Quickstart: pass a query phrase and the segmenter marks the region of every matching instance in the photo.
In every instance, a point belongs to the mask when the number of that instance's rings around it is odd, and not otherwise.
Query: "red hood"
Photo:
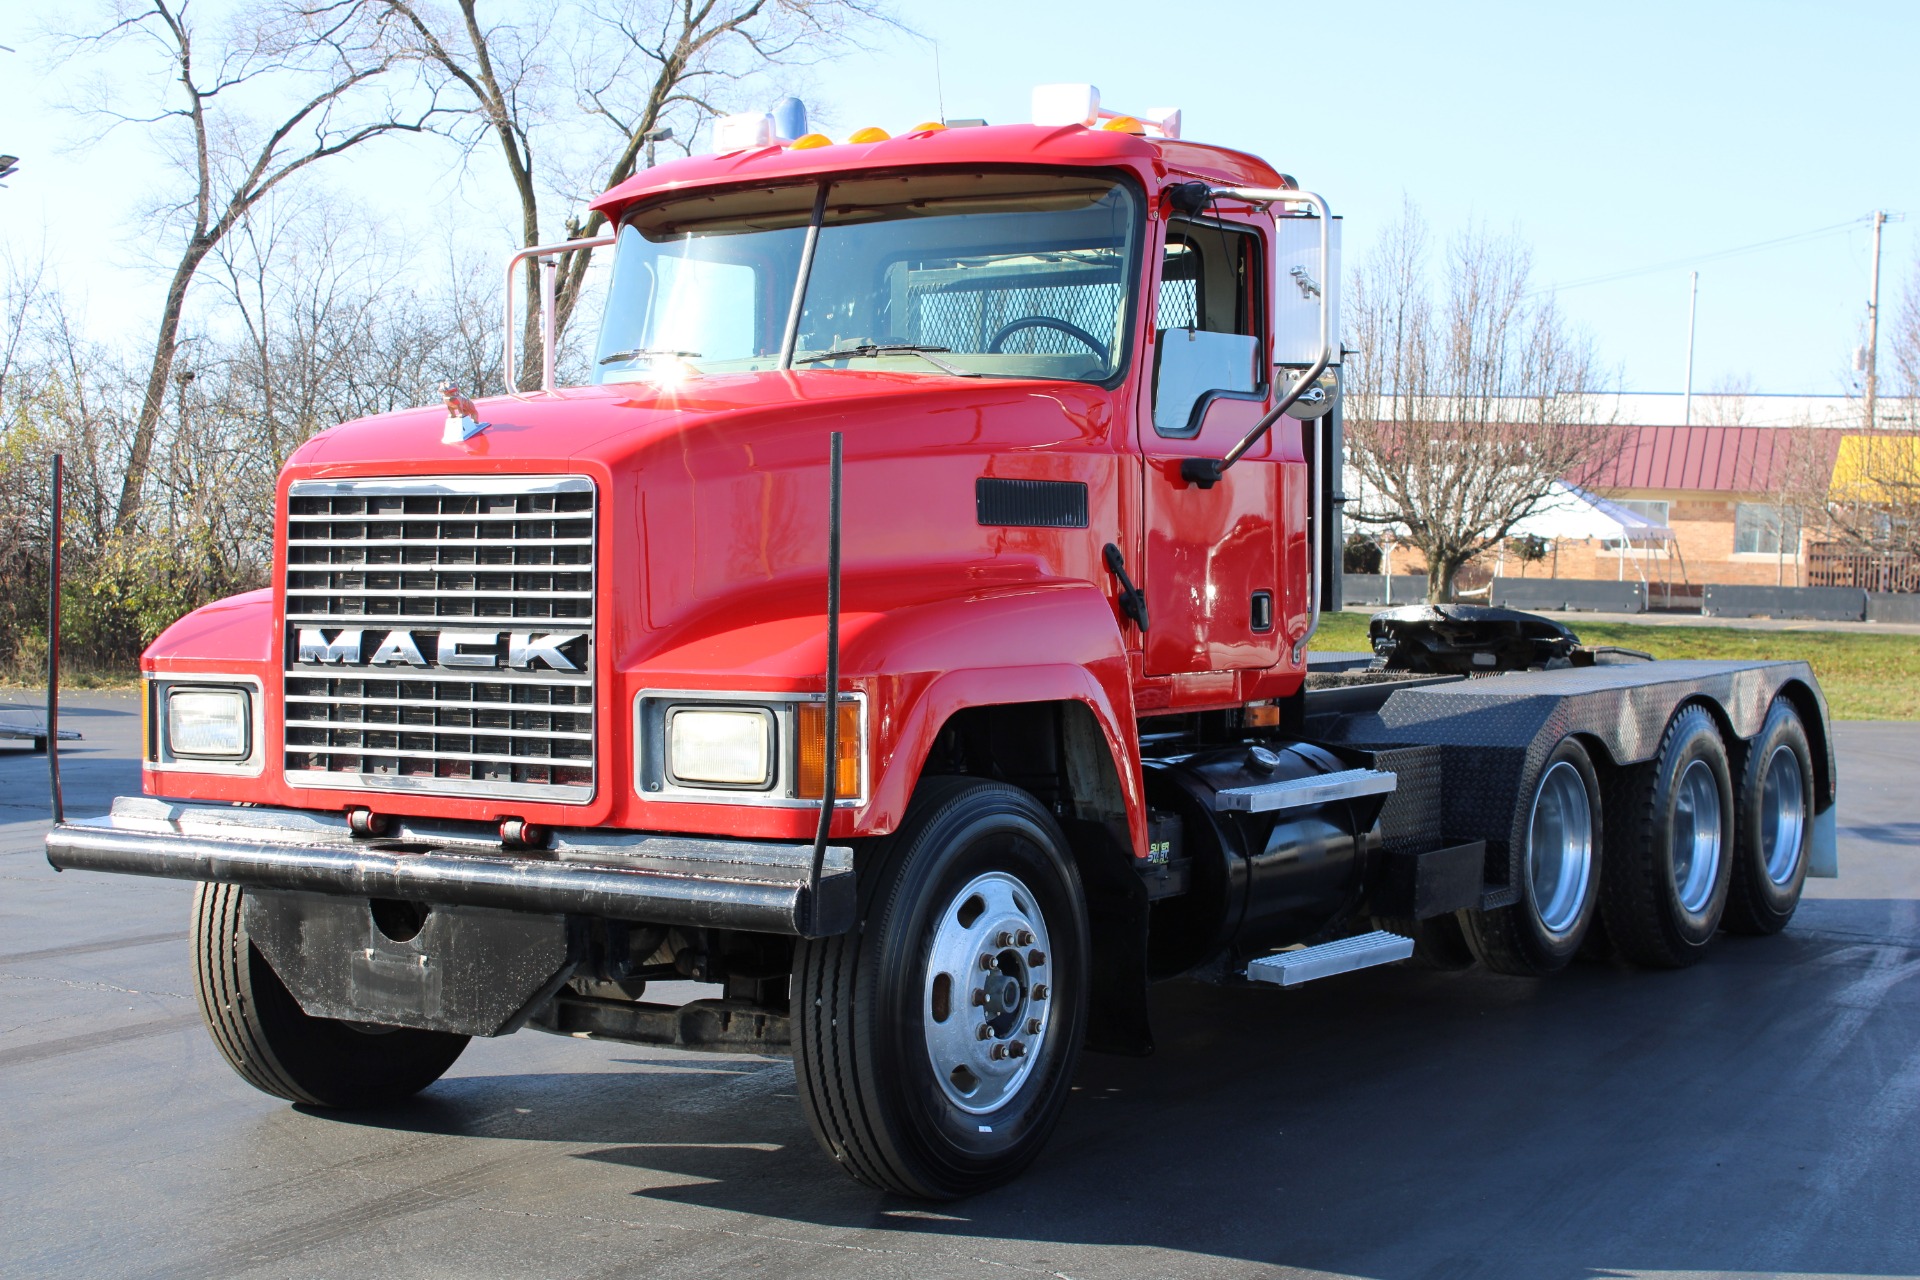
[[[705,428],[732,433],[771,427],[815,426],[827,418],[837,427],[865,419],[900,421],[903,416],[979,411],[988,404],[1065,391],[1077,400],[1089,389],[1078,384],[1008,379],[979,379],[865,370],[798,370],[696,377],[676,386],[634,382],[562,389],[553,395],[501,396],[478,401],[479,416],[488,428],[467,442],[442,443],[446,414],[440,406],[402,410],[348,422],[314,436],[295,453],[288,464],[306,475],[376,475],[394,469],[414,474],[437,469],[487,471],[593,460],[615,469],[651,447]],[[744,435],[727,443],[746,443]]]

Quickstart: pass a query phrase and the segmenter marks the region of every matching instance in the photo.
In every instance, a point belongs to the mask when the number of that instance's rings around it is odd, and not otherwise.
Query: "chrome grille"
[[[587,477],[472,477],[294,482],[287,509],[284,651],[285,770],[290,784],[585,803],[595,790],[594,560],[596,521],[594,485]]]

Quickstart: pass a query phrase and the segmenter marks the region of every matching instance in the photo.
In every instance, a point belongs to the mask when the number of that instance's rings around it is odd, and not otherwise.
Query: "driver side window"
[[[1169,223],[1157,303],[1153,416],[1156,433],[1179,438],[1196,434],[1210,400],[1221,397],[1256,398],[1264,392],[1259,362],[1259,239],[1250,231],[1221,224],[1178,221]]]

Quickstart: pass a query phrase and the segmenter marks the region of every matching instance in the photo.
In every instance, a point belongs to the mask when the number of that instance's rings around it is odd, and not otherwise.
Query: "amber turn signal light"
[[[826,751],[826,705],[821,703],[800,703],[797,719],[797,740],[796,795],[802,799],[818,799],[823,795]],[[835,793],[839,800],[858,796],[860,792],[860,708],[857,702],[839,702],[838,753]]]

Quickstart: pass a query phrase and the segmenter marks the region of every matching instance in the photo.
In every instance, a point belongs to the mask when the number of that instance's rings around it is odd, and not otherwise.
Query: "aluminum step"
[[[1352,769],[1244,787],[1222,789],[1214,794],[1215,811],[1253,813],[1302,808],[1344,799],[1389,793],[1397,787],[1397,775],[1391,772],[1366,769]]]
[[[1385,931],[1376,931],[1310,947],[1277,953],[1250,962],[1245,973],[1250,980],[1286,987],[1296,986],[1317,979],[1408,959],[1415,948],[1412,939]]]

